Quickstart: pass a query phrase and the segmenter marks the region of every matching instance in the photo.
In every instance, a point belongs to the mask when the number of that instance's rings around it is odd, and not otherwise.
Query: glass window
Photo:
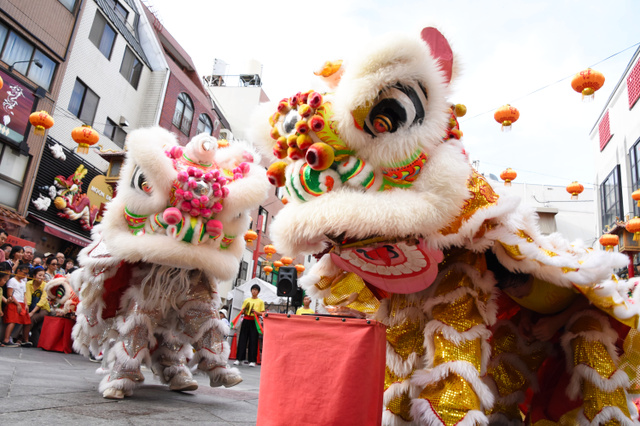
[[[620,174],[620,168],[618,164],[601,185],[600,190],[602,213],[602,227],[604,228],[608,225],[613,225],[617,218],[621,218],[623,217],[621,197]]]
[[[204,133],[211,135],[213,129],[212,125],[211,120],[208,115],[204,114],[200,114],[198,124],[197,130],[197,134]]]
[[[127,134],[119,125],[109,118],[107,118],[107,122],[105,126],[105,130],[104,132],[107,137],[112,140],[115,144],[121,148],[123,148]]]
[[[0,48],[1,50],[3,45],[4,47],[4,43],[8,34],[8,28],[2,24],[0,22]]]
[[[120,72],[136,90],[139,82],[142,69],[142,64],[135,55],[131,49],[127,46],[125,50],[123,61],[121,65]]]
[[[40,61],[41,67],[39,67],[33,63],[30,64],[27,76],[29,79],[38,85],[48,90],[50,86],[56,66],[55,62],[46,56],[43,52],[36,50],[33,58]]]
[[[83,83],[79,80],[76,81],[72,94],[68,109],[82,121],[87,124],[92,126],[99,101],[99,97]]]
[[[16,33],[11,32],[7,40],[5,48],[2,55],[2,60],[10,66],[18,62],[22,62],[15,65],[14,69],[24,75],[26,75],[26,72],[33,54],[34,48],[30,43],[20,37]]]
[[[126,23],[128,14],[128,10],[124,7],[116,0],[107,0],[107,3],[110,9],[111,8],[115,12],[117,16],[121,21]]]
[[[188,136],[190,131],[191,126],[194,112],[193,103],[189,97],[186,93],[182,92],[178,97],[176,104],[176,108],[174,114],[173,120],[172,121],[173,125],[179,128],[181,132]]]
[[[115,31],[107,22],[105,17],[100,12],[96,12],[90,33],[89,38],[105,57],[110,58],[116,35]]]
[[[22,187],[24,176],[26,172],[29,161],[29,157],[20,154],[20,152],[6,145],[2,144],[0,148],[0,204],[15,208],[17,206]]]
[[[76,0],[59,0],[69,11],[73,12],[76,2]]]
[[[263,234],[266,233],[267,229],[267,224],[269,212],[263,207],[261,205],[259,208],[259,216],[263,216],[262,224],[262,228],[261,230]]]

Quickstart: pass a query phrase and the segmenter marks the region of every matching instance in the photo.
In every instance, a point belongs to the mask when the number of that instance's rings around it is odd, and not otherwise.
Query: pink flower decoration
[[[214,213],[219,213],[223,208],[222,204],[218,202],[214,203],[211,209]]]

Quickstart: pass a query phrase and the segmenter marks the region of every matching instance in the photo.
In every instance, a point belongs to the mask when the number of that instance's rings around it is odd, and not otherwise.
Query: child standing
[[[1,345],[5,347],[16,347],[20,345],[10,343],[9,339],[16,324],[23,324],[23,338],[26,333],[26,338],[22,344],[24,347],[33,345],[28,341],[28,337],[31,323],[29,313],[25,304],[25,298],[27,278],[29,267],[27,264],[21,264],[16,267],[16,275],[7,282],[7,305],[4,317],[4,321],[6,325],[4,339]]]

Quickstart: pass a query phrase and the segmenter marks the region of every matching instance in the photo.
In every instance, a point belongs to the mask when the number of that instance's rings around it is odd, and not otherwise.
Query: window
[[[1,58],[6,64],[11,65],[15,64],[14,70],[29,78],[31,81],[47,90],[49,89],[57,64],[41,51],[35,48],[32,44],[0,23],[0,48],[3,47]],[[38,60],[39,66],[34,62]]]
[[[113,10],[119,19],[124,23],[128,22],[127,21],[128,12],[127,9],[122,6],[118,1],[114,0],[106,0],[106,2],[109,8]]]
[[[127,134],[121,127],[109,118],[107,118],[107,122],[105,126],[104,134],[110,139],[118,146],[121,148],[124,148],[124,145]]]
[[[73,12],[74,8],[75,8],[76,0],[58,0],[71,12]]]
[[[211,120],[208,115],[204,114],[200,114],[198,124],[197,130],[197,134],[204,133],[211,135],[212,133],[213,128]]]
[[[640,139],[631,147],[629,154],[630,164],[631,176],[632,192],[640,188]],[[640,216],[640,208],[638,207],[636,202],[632,202],[634,210],[634,216]]]
[[[0,204],[15,208],[17,207],[19,198],[23,185],[23,180],[28,166],[29,160],[28,156],[21,155],[19,151],[5,144],[0,144]]]
[[[72,94],[68,109],[82,121],[86,124],[93,125],[94,120],[99,100],[99,97],[80,80],[76,80],[76,82]]]
[[[262,222],[262,226],[261,230],[264,235],[265,232],[266,234],[268,217],[269,213],[264,207],[260,206],[258,215],[263,217]]]
[[[193,103],[189,97],[186,93],[182,92],[178,97],[176,104],[176,107],[173,119],[172,121],[173,125],[179,128],[181,132],[188,136],[189,134],[192,122],[194,110]]]
[[[245,280],[247,279],[248,265],[247,261],[241,260],[240,267],[239,269],[237,278],[244,281]]]
[[[110,59],[116,35],[115,30],[108,24],[106,19],[100,12],[96,12],[90,33],[89,38],[92,42],[100,51],[104,56]]]
[[[620,168],[618,164],[601,185],[600,190],[602,213],[602,225],[603,229],[607,225],[611,225],[615,223],[616,217],[621,218],[623,217],[621,197],[620,174]]]
[[[132,50],[127,46],[125,52],[122,64],[120,70],[120,72],[136,90],[139,82],[142,69],[142,64],[137,58],[134,54]]]

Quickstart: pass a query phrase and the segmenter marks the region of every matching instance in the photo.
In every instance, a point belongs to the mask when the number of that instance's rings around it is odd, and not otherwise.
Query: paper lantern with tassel
[[[30,123],[34,126],[34,134],[41,136],[45,134],[45,130],[51,128],[54,124],[54,120],[49,113],[43,110],[44,111],[35,112],[30,115],[29,118]]]
[[[295,268],[298,273],[298,274],[302,274],[305,270],[305,269],[304,265],[300,264],[296,264],[295,267]]]
[[[501,130],[507,132],[511,131],[511,125],[516,122],[519,118],[519,113],[518,109],[507,104],[499,108],[494,114],[494,119],[502,125]]]
[[[588,69],[580,72],[575,75],[571,82],[572,88],[577,92],[582,94],[582,100],[585,102],[589,102],[593,100],[595,96],[595,92],[603,86],[605,79],[603,74],[589,68]]]
[[[251,246],[254,240],[256,240],[258,235],[257,234],[256,232],[252,230],[248,230],[245,234],[244,238],[247,243],[247,245]]]
[[[290,257],[284,256],[285,257],[281,257],[280,261],[286,266],[290,265],[293,261],[294,260]]]
[[[279,270],[280,266],[281,267],[285,265],[280,261],[278,260],[273,262],[273,266],[275,267],[276,271]]]
[[[99,136],[97,132],[88,125],[82,125],[81,127],[77,127],[73,129],[72,133],[72,137],[74,141],[78,144],[77,152],[81,154],[88,154],[89,150],[89,147],[95,144],[99,141]]]
[[[505,181],[504,185],[507,186],[511,186],[511,181],[515,180],[516,176],[517,178],[517,173],[512,169],[510,168],[505,169],[500,175],[500,178],[504,180]]]
[[[632,219],[629,220],[625,226],[625,229],[629,232],[634,234],[633,239],[633,241],[640,241],[640,218],[636,216]]]
[[[640,207],[640,188],[632,193],[632,196],[633,200],[637,201],[637,206]]]
[[[580,193],[584,192],[584,186],[576,181],[575,181],[566,187],[567,192],[571,194],[571,199],[573,200],[577,200]]]
[[[276,247],[270,244],[264,247],[264,251],[266,254],[268,259],[271,259],[271,256],[277,252]]]
[[[610,251],[609,252],[613,251],[613,247],[614,247],[619,244],[619,239],[618,235],[612,234],[605,234],[600,237],[599,241],[602,246],[605,247],[606,251]]]
[[[273,269],[274,268],[268,265],[263,268],[263,270],[268,274],[272,273]]]

